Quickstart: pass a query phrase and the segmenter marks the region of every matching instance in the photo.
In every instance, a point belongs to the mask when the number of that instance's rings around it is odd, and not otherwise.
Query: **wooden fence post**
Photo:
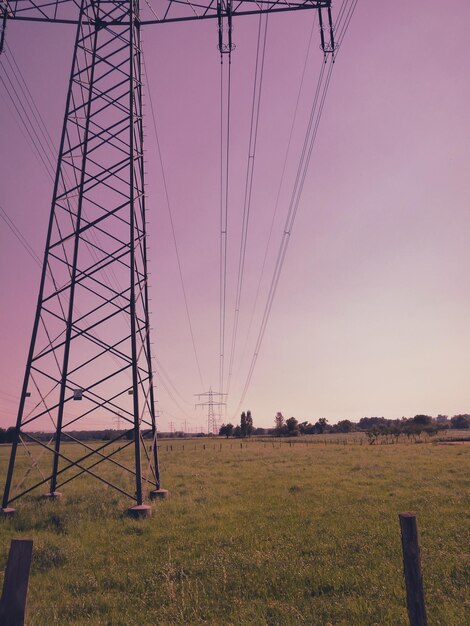
[[[26,606],[33,541],[30,539],[13,539],[10,545],[10,549],[5,573],[2,596],[0,600],[0,624],[7,626],[24,626],[26,613]]]
[[[407,607],[410,626],[427,626],[427,620],[425,604],[418,538],[418,533],[415,513],[409,512],[399,513],[403,555],[404,573],[406,586],[407,602]]]

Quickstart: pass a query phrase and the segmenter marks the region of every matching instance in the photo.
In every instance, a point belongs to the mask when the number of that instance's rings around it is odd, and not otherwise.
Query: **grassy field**
[[[407,625],[398,518],[399,511],[412,510],[417,512],[428,613],[430,626],[465,626],[470,623],[470,605],[468,597],[470,445],[417,444],[369,446],[338,443],[310,445],[252,441],[240,448],[240,442],[185,442],[161,443],[161,468],[165,487],[172,491],[172,499],[155,503],[151,519],[135,521],[123,514],[129,504],[124,497],[86,477],[64,487],[63,501],[44,502],[33,496],[17,501],[18,516],[12,520],[0,520],[0,570],[4,568],[11,537],[33,537],[34,557],[30,586],[28,624],[34,626],[57,624],[117,625],[285,625],[296,624],[346,626]],[[0,476],[5,474],[8,446],[0,447]]]

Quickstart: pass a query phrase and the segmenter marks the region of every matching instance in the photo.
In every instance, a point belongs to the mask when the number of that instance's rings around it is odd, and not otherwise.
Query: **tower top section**
[[[139,12],[140,16],[139,20],[140,24],[157,24],[169,22],[191,21],[211,19],[217,19],[220,12],[220,5],[225,6],[224,0],[219,3],[212,0],[198,0],[194,2],[187,0],[150,0],[141,4]],[[70,0],[0,0],[0,19],[4,20],[13,19],[30,21],[74,24],[78,23],[79,13],[77,2]],[[269,2],[262,0],[241,0],[231,3],[231,15],[233,16],[315,9],[327,9],[331,7],[331,0],[276,0]],[[125,24],[126,18],[120,18],[118,22],[111,17],[109,19],[101,18],[102,23],[106,25]],[[96,0],[96,6],[110,4],[109,0]],[[119,0],[114,0],[113,4],[119,4]]]

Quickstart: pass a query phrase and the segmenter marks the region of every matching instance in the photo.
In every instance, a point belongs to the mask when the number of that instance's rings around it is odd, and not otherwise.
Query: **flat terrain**
[[[163,486],[172,491],[172,499],[155,503],[152,519],[133,521],[123,513],[129,504],[124,497],[92,479],[82,478],[63,487],[63,501],[44,502],[33,496],[17,501],[18,516],[13,520],[0,520],[0,568],[3,573],[11,537],[33,537],[34,559],[30,586],[28,622],[31,626],[59,624],[108,625],[285,625],[296,624],[346,626],[407,625],[398,518],[397,512],[411,510],[417,512],[429,622],[430,626],[465,626],[470,623],[469,580],[469,517],[470,447],[432,444],[360,445],[358,441],[344,445],[333,435],[333,443],[283,443],[254,440],[240,446],[240,441],[201,441],[161,443],[160,451]],[[0,446],[0,471],[3,482],[9,447]],[[110,468],[110,473],[120,474],[120,468]],[[76,444],[68,444],[69,455]]]

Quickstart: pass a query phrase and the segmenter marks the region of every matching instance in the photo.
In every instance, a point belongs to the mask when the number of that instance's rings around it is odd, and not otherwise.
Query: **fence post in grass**
[[[23,626],[25,622],[27,595],[33,543],[32,539],[13,539],[10,545],[10,549],[4,579],[2,596],[0,600],[0,624],[4,624],[10,626]]]
[[[406,586],[407,606],[410,626],[427,626],[427,620],[425,604],[418,538],[418,533],[415,513],[409,512],[399,513],[403,555],[404,573]]]

